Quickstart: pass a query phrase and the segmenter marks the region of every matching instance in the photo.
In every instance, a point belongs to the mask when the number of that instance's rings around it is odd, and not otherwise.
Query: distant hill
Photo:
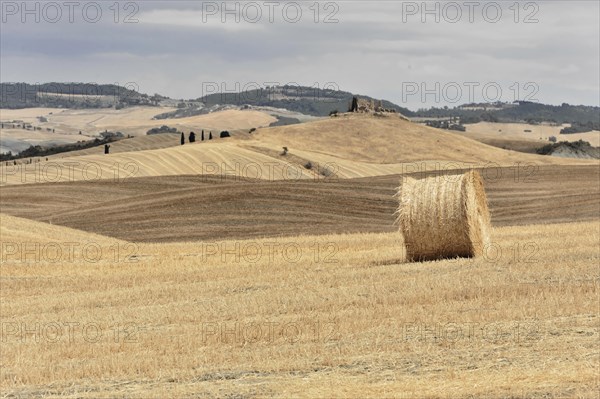
[[[152,106],[158,105],[176,107],[176,111],[158,115],[155,119],[189,117],[242,106],[281,108],[307,115],[320,117],[327,116],[333,111],[346,112],[354,95],[367,100],[380,101],[369,96],[354,94],[350,92],[289,85],[269,87],[237,93],[216,93],[193,100],[172,100],[167,97],[157,94],[150,96],[129,88],[112,84],[74,83],[59,83],[53,82],[41,84],[15,83],[0,83],[0,108],[14,109],[40,107],[81,109],[90,108],[122,108],[141,105]],[[522,122],[535,124],[545,122],[560,124],[568,123],[574,125],[563,133],[577,133],[600,129],[600,107],[591,106],[563,104],[559,106],[523,101],[511,103],[473,103],[452,107],[421,109],[415,112],[386,100],[382,100],[383,108],[393,109],[407,117],[425,119],[452,119],[455,126],[481,122]]]
[[[15,83],[0,83],[0,108],[16,109],[37,107],[60,108],[123,108],[128,106],[145,105],[157,105],[162,100],[166,98],[158,95],[150,96],[125,87],[112,84],[72,83],[60,83],[54,82],[41,84]]]
[[[416,112],[414,116],[422,118],[458,118],[461,124],[477,123],[482,121],[489,122],[523,122],[535,124],[543,122],[553,122],[557,124],[568,123],[589,126],[590,130],[597,130],[600,126],[600,107],[563,104],[559,106],[543,104],[525,101],[519,101],[514,103],[468,104],[452,108],[437,108],[423,109]]]
[[[235,93],[217,93],[205,96],[198,99],[209,107],[219,104],[229,104],[241,106],[245,105],[258,106],[265,106],[277,108],[284,108],[288,110],[314,116],[327,116],[333,111],[346,112],[348,109],[355,94],[343,91],[320,89],[311,87],[289,86],[277,86]],[[383,99],[384,108],[394,109],[406,116],[413,116],[414,112]],[[363,95],[356,95],[361,98],[378,101],[378,99]]]
[[[562,142],[549,144],[537,150],[537,154],[547,155],[551,155],[566,158],[577,158],[600,159],[600,148],[593,147],[585,141],[580,140],[576,142]]]
[[[112,84],[68,83],[53,83],[40,84],[16,83],[0,83],[0,108],[14,109],[40,107],[57,108],[121,108],[140,105],[163,105],[170,98],[156,94],[151,96],[124,87]],[[247,105],[280,108],[313,116],[327,116],[333,111],[346,112],[354,94],[349,92],[288,85],[247,91],[239,93],[218,93],[202,97],[196,100],[179,102],[177,111],[157,116],[157,119],[175,117],[187,117],[212,112],[224,105],[241,106]],[[384,108],[394,109],[406,116],[415,115],[412,111],[388,101],[382,100]],[[369,96],[359,95],[362,99],[380,101]]]

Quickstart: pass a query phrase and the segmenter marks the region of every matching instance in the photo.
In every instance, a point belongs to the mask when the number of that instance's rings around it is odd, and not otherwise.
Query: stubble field
[[[105,157],[88,151],[50,159],[33,165],[77,163],[80,171],[97,164],[109,172],[108,178],[26,181],[9,165],[3,165],[0,204],[0,322],[1,326],[0,389],[4,397],[140,398],[209,397],[505,398],[596,398],[600,387],[600,332],[600,170],[596,161],[566,160],[505,151],[453,134],[389,119],[343,117],[284,128],[261,129],[252,137],[234,137],[229,141],[180,146],[169,143],[178,137],[140,138],[115,144],[115,153]],[[395,225],[396,189],[405,174],[455,173],[466,166],[482,170],[492,216],[492,241],[481,258],[407,263],[403,240]],[[235,163],[275,168],[272,178],[254,179],[234,167]],[[139,173],[111,178],[114,164],[137,163]],[[316,164],[338,165],[337,173],[326,175]],[[302,171],[300,178],[289,179],[284,172],[291,167]],[[228,173],[204,168],[229,162]],[[280,155],[280,147],[289,146],[290,154]],[[30,169],[28,177],[41,177]]]
[[[401,237],[395,233],[312,236],[273,239],[162,244],[134,244],[2,216],[2,235],[19,238],[19,231],[38,232],[20,237],[20,243],[41,241],[50,230],[78,243],[95,243],[95,254],[75,246],[72,258],[57,263],[11,254],[15,249],[3,247],[1,314],[3,318],[2,391],[10,397],[245,397],[266,396],[289,397],[551,397],[596,397],[598,390],[598,270],[600,230],[597,222],[523,227],[501,227],[493,230],[493,245],[485,258],[405,264]]]

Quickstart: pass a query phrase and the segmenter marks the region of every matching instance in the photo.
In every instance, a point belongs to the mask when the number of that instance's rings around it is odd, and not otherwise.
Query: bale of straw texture
[[[479,173],[474,170],[463,174],[446,175],[427,177],[419,180],[409,177],[404,178],[397,195],[399,201],[398,222],[405,242],[408,261],[420,261],[459,257],[474,257],[481,256],[489,243],[490,217],[483,182]]]

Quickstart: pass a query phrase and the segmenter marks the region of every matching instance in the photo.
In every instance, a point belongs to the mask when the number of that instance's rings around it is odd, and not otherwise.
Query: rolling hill
[[[472,165],[512,165],[516,163],[551,164],[589,164],[593,161],[565,159],[507,151],[480,143],[457,134],[440,130],[409,122],[393,116],[347,115],[296,125],[259,129],[252,134],[242,131],[235,133],[233,137],[166,148],[103,155],[100,147],[95,154],[76,157],[54,158],[47,163],[43,161],[30,166],[31,173],[28,179],[26,166],[1,165],[1,184],[21,184],[34,182],[124,178],[128,177],[227,174],[270,180],[303,179],[321,179],[333,175],[341,178],[364,177],[408,172],[417,168],[457,169]],[[286,156],[282,155],[282,146],[290,150]],[[235,111],[237,116],[245,111]],[[156,143],[158,147],[167,143]],[[92,153],[92,148],[84,153]]]
[[[103,132],[120,132],[125,136],[145,136],[148,130],[166,125],[188,134],[192,131],[199,132],[204,129],[207,135],[210,130],[215,134],[224,130],[246,132],[253,128],[268,126],[278,119],[266,112],[251,110],[230,110],[192,117],[156,120],[152,118],[160,113],[174,109],[167,107],[147,107],[132,107],[118,110],[112,109],[64,109],[46,108],[2,109],[0,113],[0,120],[4,123],[0,132],[1,141],[4,151],[12,151],[14,155],[32,145],[49,146],[58,141],[62,143],[72,143],[90,140],[97,137]],[[132,145],[131,150],[161,148],[160,146],[147,146],[143,143],[138,147]],[[23,124],[33,126],[29,129],[22,129]]]
[[[133,107],[121,110],[107,109],[92,109],[88,110],[74,109],[56,111],[51,114],[44,114],[42,110],[33,109],[19,110],[2,110],[1,120],[20,119],[44,128],[48,127],[53,128],[58,132],[76,134],[80,131],[85,135],[94,136],[106,130],[115,132],[117,131],[135,136],[145,135],[148,130],[165,125],[176,128],[187,133],[191,130],[198,131],[202,129],[215,131],[243,129],[248,130],[253,127],[267,126],[278,119],[263,112],[249,110],[245,111],[229,110],[216,114],[199,115],[185,118],[154,120],[154,116],[166,110],[173,110],[173,108],[157,107]],[[41,115],[46,118],[48,122],[38,122],[36,117]]]
[[[559,132],[565,127],[562,125],[554,126],[547,124],[536,124],[536,125],[521,123],[501,123],[481,122],[479,123],[466,125],[466,131],[463,135],[484,142],[489,142],[505,140],[514,140],[532,143],[532,146],[539,148],[549,142],[548,139],[553,136],[559,141],[565,141],[574,142],[580,140],[588,141],[592,146],[600,147],[600,131],[594,131],[582,133],[562,134]]]
[[[0,85],[0,108],[15,109],[44,107],[57,108],[111,108],[115,106],[123,107],[137,105],[155,105],[163,97],[159,96],[148,97],[150,96],[137,92],[135,87],[125,87],[113,84],[77,83],[54,82],[39,84],[31,84],[20,82],[9,83],[4,81]]]
[[[50,244],[55,242],[56,237],[60,237],[65,242],[73,242],[86,243],[90,242],[108,245],[119,242],[113,238],[83,231],[79,229],[73,229],[59,225],[55,225],[47,223],[43,223],[33,220],[8,215],[4,213],[0,213],[0,229],[3,243],[19,243],[23,242],[36,243],[40,245]],[[3,246],[1,250],[8,250],[7,246]]]
[[[558,124],[573,123],[596,126],[596,131],[600,125],[599,113],[600,107],[595,106],[575,105],[564,103],[560,105],[551,105],[528,101],[517,101],[513,103],[500,102],[496,103],[466,104],[451,108],[432,108],[417,111],[414,116],[422,118],[459,118],[462,123],[490,122],[517,123],[529,122],[533,123],[552,122]]]
[[[141,136],[118,140],[110,143],[110,153],[114,154],[130,152],[153,150],[172,147],[180,145],[180,134],[157,134],[155,135]],[[103,151],[103,146],[96,147],[62,153],[49,156],[48,159],[53,160],[69,157],[76,157],[88,155],[97,155]]]
[[[115,183],[111,181],[83,181],[67,183],[16,185],[2,188],[0,207],[4,213],[70,227],[130,241],[160,242],[257,238],[282,236],[396,231],[394,212],[398,206],[393,196],[403,176],[390,175],[355,179],[257,181],[235,177],[201,176],[175,176],[132,178]],[[500,226],[594,220],[598,216],[600,171],[597,166],[542,166],[533,169],[509,167],[483,171],[494,226]]]
[[[347,112],[353,97],[357,96],[367,100],[378,100],[368,96],[354,94],[349,92],[294,85],[285,86],[276,86],[244,91],[237,93],[217,93],[204,96],[196,100],[202,102],[207,106],[222,104],[261,106],[280,108],[315,116],[328,116],[332,111]],[[384,108],[393,109],[406,116],[412,116],[414,113],[408,109],[397,105],[387,100],[383,100]]]
[[[45,175],[44,184],[23,184],[21,172],[3,164],[0,203],[1,276],[0,307],[4,322],[0,383],[7,397],[193,397],[200,393],[207,397],[302,396],[387,397],[402,391],[407,397],[444,397],[449,392],[462,397],[592,397],[597,393],[598,283],[598,222],[600,170],[597,161],[570,160],[517,153],[494,148],[462,136],[391,118],[352,115],[299,125],[233,132],[233,138],[171,146],[177,135],[132,138],[115,144],[111,155],[87,152],[27,165],[27,177]],[[482,171],[492,214],[492,247],[482,258],[409,263],[401,235],[394,224],[395,191],[404,175],[424,166],[432,173],[464,166],[494,165]],[[53,181],[52,174],[57,169],[77,177]],[[260,170],[262,179],[248,178]],[[334,168],[325,174],[324,161]]]
[[[554,163],[554,159],[507,151],[480,143],[453,132],[445,131],[406,121],[394,116],[381,116],[345,114],[338,117],[303,124],[263,129],[259,129],[255,136],[259,143],[276,147],[287,146],[291,152],[298,150],[315,152],[353,161],[383,164],[393,164],[418,161],[451,161],[471,163],[481,163],[494,162],[504,164],[518,161],[529,162]]]

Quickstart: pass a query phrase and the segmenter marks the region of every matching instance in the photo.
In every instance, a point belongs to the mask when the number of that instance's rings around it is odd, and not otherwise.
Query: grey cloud
[[[140,24],[115,24],[107,17],[99,23],[23,24],[11,21],[1,26],[1,81],[20,81],[71,80],[116,82],[137,81],[142,91],[163,93],[175,97],[198,97],[203,81],[230,82],[297,82],[305,84],[335,82],[343,89],[401,102],[402,81],[431,82],[499,80],[503,82],[536,80],[542,86],[539,101],[598,104],[599,35],[597,2],[539,2],[539,24],[513,24],[507,16],[499,23],[422,23],[415,18],[403,24],[400,5],[388,2],[339,2],[338,24],[313,23],[310,13],[297,24],[287,23],[280,18],[273,24],[263,21],[252,28],[195,23],[202,5],[197,2],[151,2],[140,3]],[[169,10],[193,12],[191,20],[184,21],[181,13],[174,14],[180,18],[144,23],[144,15],[169,15]],[[425,106],[416,102],[413,107]]]

